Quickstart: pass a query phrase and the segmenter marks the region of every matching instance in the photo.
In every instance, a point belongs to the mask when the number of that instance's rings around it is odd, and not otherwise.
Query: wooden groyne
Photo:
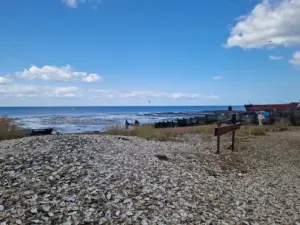
[[[156,128],[184,127],[189,126],[195,126],[215,123],[227,121],[228,124],[230,124],[232,120],[232,116],[236,114],[236,121],[244,125],[247,124],[258,124],[257,116],[257,112],[239,111],[218,110],[216,111],[207,111],[203,112],[200,116],[195,116],[193,117],[176,119],[169,121],[156,122],[152,125]],[[290,123],[293,125],[300,125],[300,111],[298,110],[287,112],[281,112],[277,111],[273,112],[268,112],[268,116],[265,116],[263,123],[266,124],[272,124],[279,121],[282,121]]]

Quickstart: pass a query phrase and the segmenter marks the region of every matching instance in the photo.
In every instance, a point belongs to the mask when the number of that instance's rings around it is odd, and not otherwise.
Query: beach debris
[[[127,141],[131,140],[129,138],[121,137],[117,137],[117,139]]]
[[[165,155],[155,155],[159,160],[168,161],[169,160],[167,156]]]

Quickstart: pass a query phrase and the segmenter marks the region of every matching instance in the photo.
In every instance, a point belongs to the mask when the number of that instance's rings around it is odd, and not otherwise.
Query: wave
[[[170,120],[181,117],[172,117],[165,115],[159,114],[161,115],[154,114],[152,113],[147,115],[139,113],[130,113],[126,114],[105,114],[83,115],[52,115],[17,117],[15,119],[19,125],[27,129],[38,129],[51,127],[55,131],[63,133],[68,133],[92,131],[98,130],[99,131],[103,131],[108,127],[114,125],[124,125],[125,121],[133,122],[137,120],[142,124],[149,124],[161,121]]]

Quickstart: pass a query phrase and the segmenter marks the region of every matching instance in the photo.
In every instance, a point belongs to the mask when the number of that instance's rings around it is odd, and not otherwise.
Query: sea
[[[136,119],[142,124],[149,124],[161,121],[169,121],[178,118],[184,118],[196,116],[203,116],[205,111],[223,110],[227,110],[228,106],[92,106],[88,107],[78,106],[66,107],[0,107],[0,116],[6,116],[13,119],[22,127],[26,129],[34,129],[53,128],[54,132],[67,133],[78,133],[98,131],[105,131],[108,127],[116,125],[124,126],[125,120],[132,124]],[[244,106],[232,106],[233,110],[244,110]]]

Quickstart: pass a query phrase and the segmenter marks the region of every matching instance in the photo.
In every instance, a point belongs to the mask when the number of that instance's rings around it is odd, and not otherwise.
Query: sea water
[[[74,106],[72,107],[0,107],[0,116],[7,116],[16,120],[17,123],[24,128],[29,129],[52,128],[57,132],[66,133],[76,133],[92,131],[103,131],[108,127],[114,125],[124,125],[126,119],[131,123],[137,120],[143,124],[176,119],[179,118],[189,117],[203,115],[203,111],[223,110],[227,110],[227,106],[113,106],[115,107],[104,106],[78,107]],[[233,110],[244,110],[244,106],[233,106]]]

